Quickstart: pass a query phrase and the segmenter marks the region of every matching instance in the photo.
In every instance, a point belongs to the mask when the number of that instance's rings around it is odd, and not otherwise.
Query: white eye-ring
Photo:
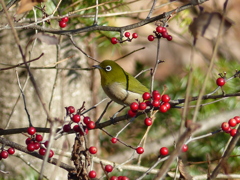
[[[108,66],[106,66],[105,70],[109,72],[110,70],[111,72],[112,68],[109,64]]]

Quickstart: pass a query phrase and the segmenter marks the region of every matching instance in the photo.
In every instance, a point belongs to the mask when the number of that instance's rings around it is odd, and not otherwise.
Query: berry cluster
[[[170,99],[169,95],[166,94],[162,95],[156,90],[154,90],[151,94],[147,92],[145,92],[142,96],[142,97],[144,101],[142,102],[134,102],[130,104],[130,110],[128,111],[128,115],[131,117],[135,117],[138,111],[143,111],[148,107],[157,109],[161,112],[163,113],[167,112],[170,108],[170,102],[169,104]],[[147,117],[144,121],[145,125],[150,126],[152,123],[152,119]]]
[[[111,165],[107,165],[104,167],[104,171],[107,173],[108,173],[112,172],[113,168],[113,166]],[[95,178],[97,175],[96,171],[92,170],[91,170],[88,175],[90,178]]]
[[[232,118],[227,122],[223,122],[221,126],[222,130],[227,133],[228,133],[232,136],[235,136],[236,132],[237,134],[237,129],[231,128],[234,127],[238,124],[240,123],[240,116],[234,116],[236,117]]]
[[[117,37],[112,37],[111,40],[112,45],[113,44],[122,43],[126,41],[131,42],[133,38],[134,39],[138,38],[138,34],[137,33],[133,33],[131,38],[130,39],[131,33],[129,32],[125,32],[124,35],[127,39],[123,40],[122,41],[116,38]]]
[[[65,18],[61,18],[61,20],[59,22],[59,27],[63,28],[67,26],[67,21],[68,23],[69,19],[68,17],[63,17]]]
[[[31,152],[36,151],[34,150],[39,150],[38,153],[43,156],[44,156],[46,152],[46,148],[48,147],[48,141],[43,142],[43,138],[42,135],[38,134],[36,134],[36,129],[34,127],[30,127],[27,129],[27,133],[32,136],[30,137],[28,137],[25,142],[27,146],[27,150]],[[51,149],[50,151],[49,156],[49,158],[53,157],[54,153]]]
[[[84,135],[84,133],[85,131],[85,134],[88,134],[88,130],[90,129],[94,129],[95,127],[95,122],[93,121],[91,121],[90,117],[81,115],[81,109],[78,110],[76,114],[74,114],[75,112],[75,108],[73,106],[65,107],[67,116],[69,116],[71,120],[72,121],[67,124],[66,123],[63,127],[63,131],[65,132],[69,132],[72,128],[75,132],[80,133],[80,135]],[[79,127],[79,123],[81,123],[84,131],[84,132],[83,132],[80,126]],[[71,126],[72,123],[78,123],[72,127]],[[83,121],[84,124],[82,124]]]
[[[126,176],[120,176],[116,177],[118,176],[113,176],[109,179],[112,180],[128,180],[130,179]]]
[[[156,35],[155,36],[153,35],[149,35],[148,38],[149,41],[154,41],[155,38],[165,38],[169,41],[173,40],[172,39],[172,36],[168,34],[167,30],[166,28],[161,26],[157,26],[156,29],[157,30],[152,32]]]
[[[2,149],[0,153],[0,160],[8,158],[9,153],[11,155],[13,155],[15,153],[15,149],[11,147],[9,148],[7,149],[9,150],[6,150]]]

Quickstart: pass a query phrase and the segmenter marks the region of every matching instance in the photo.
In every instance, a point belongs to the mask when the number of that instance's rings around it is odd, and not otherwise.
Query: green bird
[[[94,65],[93,67],[95,67],[99,69],[101,77],[101,85],[104,91],[110,99],[121,105],[129,105],[137,100],[142,102],[142,94],[145,92],[149,92],[149,89],[140,82],[130,74],[125,71],[122,67],[115,62],[110,60],[105,60],[98,65]]]

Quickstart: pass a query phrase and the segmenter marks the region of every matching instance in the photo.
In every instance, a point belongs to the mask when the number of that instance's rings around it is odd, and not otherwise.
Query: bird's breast
[[[103,89],[110,99],[111,99],[119,104],[125,105],[129,105],[137,100],[142,101],[142,94],[136,93],[126,90],[126,88],[124,88],[123,84],[115,82],[115,83],[110,84],[112,85],[103,86]]]

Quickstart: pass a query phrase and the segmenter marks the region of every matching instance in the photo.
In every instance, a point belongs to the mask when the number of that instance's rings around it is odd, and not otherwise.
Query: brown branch
[[[18,67],[25,64],[25,63],[20,63],[16,65],[6,65],[11,67],[4,68],[0,68],[0,71],[5,70],[12,69],[16,67]],[[35,61],[41,58],[44,54],[43,52],[40,56],[32,60],[26,61],[26,63],[28,63]],[[4,65],[4,64],[3,63],[3,65]]]
[[[14,28],[23,29],[33,29],[41,31],[48,32],[53,34],[66,35],[71,35],[76,34],[93,31],[98,31],[96,30],[103,31],[110,31],[123,32],[127,30],[134,29],[145,25],[158,20],[167,18],[168,17],[173,13],[177,13],[189,8],[190,8],[195,5],[200,4],[201,4],[207,1],[208,0],[198,0],[198,1],[193,3],[193,4],[190,3],[182,6],[178,8],[154,17],[145,19],[141,21],[140,22],[125,26],[120,27],[106,26],[94,25],[77,29],[69,30],[58,30],[50,28],[46,28],[41,26],[35,25],[31,25],[27,26],[25,25],[16,27]]]
[[[120,116],[113,119],[111,119],[102,123],[96,124],[96,127],[94,128],[98,129],[98,128],[100,129],[115,123],[126,120],[130,119],[130,117],[126,114],[127,115]],[[230,94],[214,95],[210,96],[206,95],[202,97],[202,100],[213,99],[217,99],[221,98],[230,97],[240,96],[240,92],[236,92],[238,93]],[[177,108],[177,104],[178,105],[185,102],[185,99],[181,99],[177,100],[171,100],[170,105],[171,103],[171,108]],[[136,116],[137,117],[143,114],[150,112],[150,109],[148,109],[144,111],[146,112],[138,112]],[[198,100],[199,97],[197,96],[189,99],[189,101],[194,101]],[[157,107],[156,110],[158,109]]]

